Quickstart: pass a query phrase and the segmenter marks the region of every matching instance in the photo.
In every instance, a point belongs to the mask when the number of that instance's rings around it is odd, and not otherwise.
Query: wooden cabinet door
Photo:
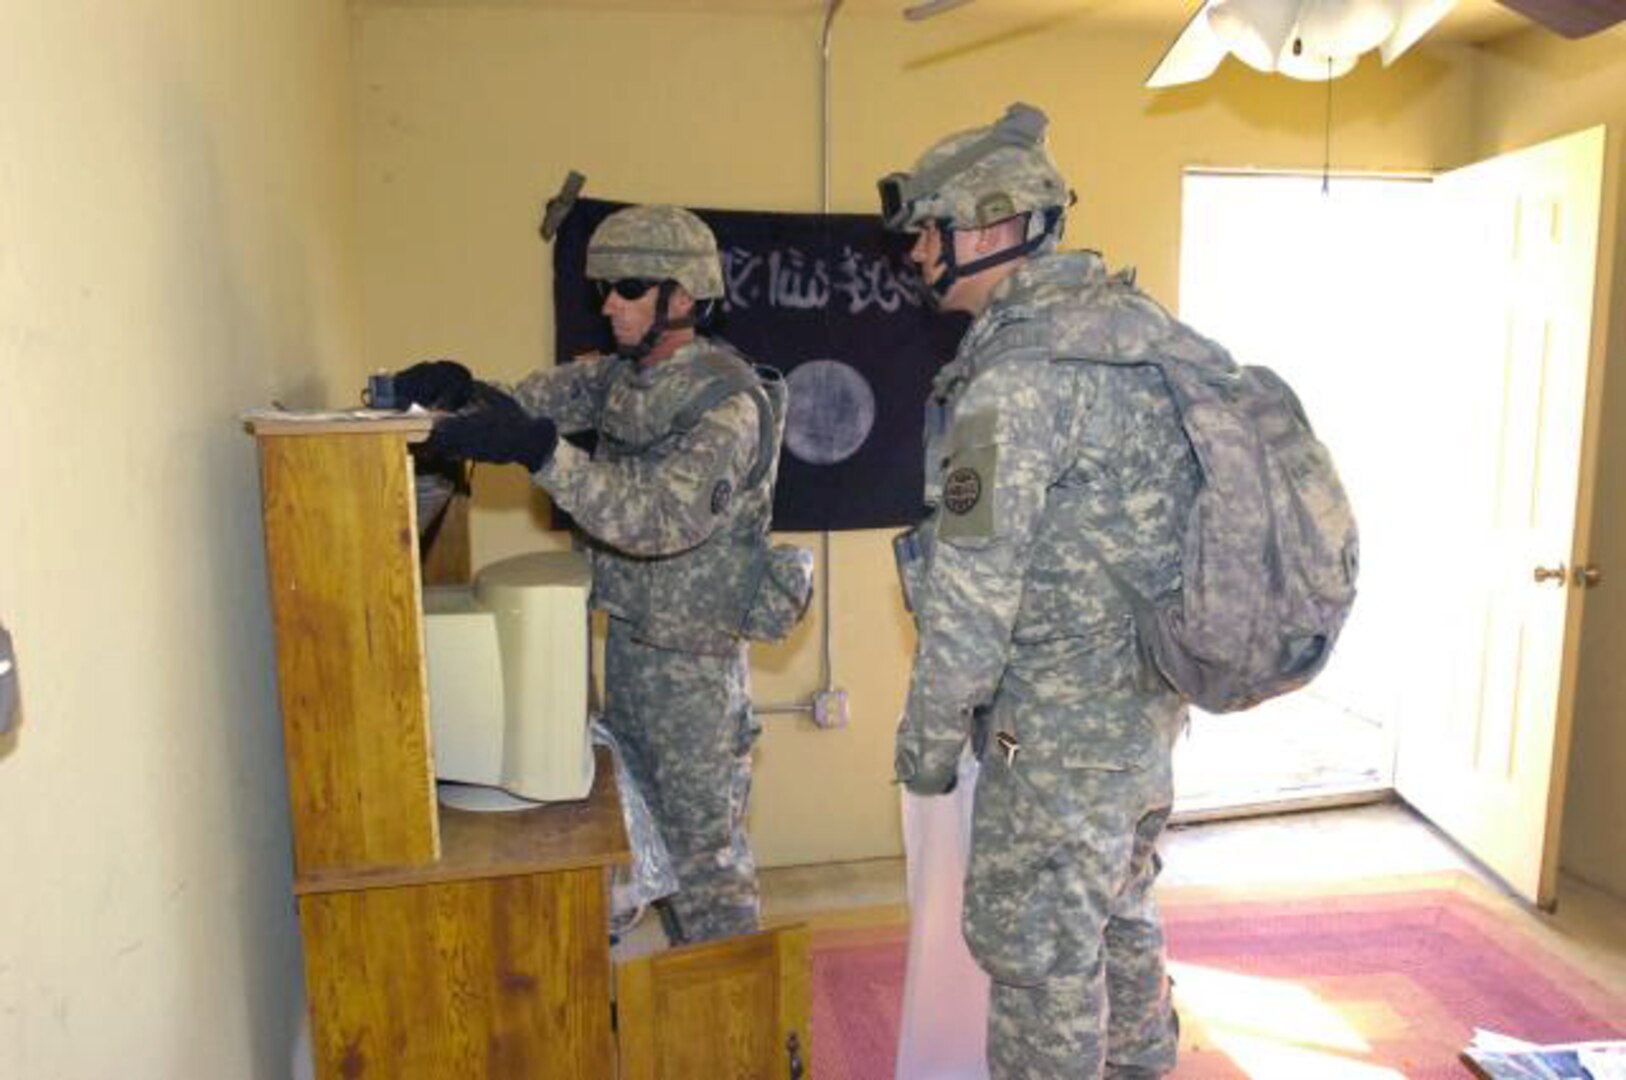
[[[811,1076],[810,1012],[811,986],[809,935],[805,925],[799,925],[680,948],[623,963],[617,970],[617,1016],[622,1080],[689,1080],[696,1077],[737,1080],[804,1080]]]
[[[323,1080],[608,1080],[615,1076],[608,1004],[610,974],[604,872],[588,869],[312,894],[299,898],[318,1075]]]

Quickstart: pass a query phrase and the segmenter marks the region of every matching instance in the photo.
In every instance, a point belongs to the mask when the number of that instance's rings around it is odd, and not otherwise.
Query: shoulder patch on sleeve
[[[717,481],[712,490],[710,502],[711,511],[715,516],[724,513],[732,503],[733,490],[731,482],[725,478]]]
[[[941,515],[938,536],[946,542],[958,546],[975,546],[997,539],[1000,522],[996,520],[996,504],[1000,480],[999,445],[989,444],[956,453],[947,467],[940,504]]]
[[[945,510],[957,515],[965,515],[977,506],[982,497],[983,481],[982,476],[975,467],[963,466],[952,470],[945,480],[943,498]]]

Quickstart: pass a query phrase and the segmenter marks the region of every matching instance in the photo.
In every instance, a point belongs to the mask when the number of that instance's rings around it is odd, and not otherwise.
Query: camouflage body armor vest
[[[675,554],[647,558],[631,556],[603,544],[593,543],[593,606],[631,623],[635,638],[653,646],[697,653],[728,654],[737,649],[756,570],[769,546],[773,490],[784,426],[786,393],[783,381],[776,373],[757,368],[719,343],[702,340],[693,355],[662,362],[677,365],[652,378],[634,362],[620,357],[607,361],[615,366],[605,380],[598,424],[599,440],[595,457],[604,460],[638,459],[655,468],[711,410],[735,394],[746,393],[755,405],[757,423],[755,459],[747,476],[733,496],[716,531],[698,546]]]
[[[1074,432],[1074,463],[1047,489],[1045,511],[1032,539],[1028,576],[1033,585],[1025,591],[1012,629],[1016,643],[1102,633],[1129,615],[1113,583],[1102,576],[1101,560],[1108,560],[1150,595],[1163,596],[1179,587],[1179,524],[1194,495],[1195,472],[1175,408],[1154,368],[1097,363],[1072,384],[1058,382],[1053,408],[1067,414],[1087,400],[1086,418]],[[954,360],[939,372],[926,411],[925,503],[936,512],[895,544],[907,602],[917,611],[943,518],[942,508],[956,496],[948,462],[974,459],[978,448],[998,441],[990,417],[960,415],[960,404],[969,385],[991,369],[1008,364],[1072,364],[1070,329],[1087,313],[1094,293],[1108,284],[1110,275],[1095,253],[1068,253],[1038,257],[1007,283],[991,310],[970,329]],[[1135,491],[1166,492],[1154,513],[1126,513],[1126,502]],[[995,516],[988,529],[1000,531],[996,498],[979,500],[978,511]]]

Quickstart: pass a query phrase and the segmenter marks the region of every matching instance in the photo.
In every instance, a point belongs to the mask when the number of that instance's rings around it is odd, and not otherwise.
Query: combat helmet
[[[720,257],[714,234],[697,215],[679,206],[647,205],[620,209],[603,220],[591,234],[587,249],[585,274],[590,279],[606,281],[629,279],[678,282],[698,301],[720,299],[724,294]]]
[[[1044,144],[1048,117],[1034,106],[1015,102],[996,123],[945,137],[925,152],[910,172],[892,174],[879,181],[883,225],[892,230],[914,232],[929,220],[949,234],[954,228],[983,228],[1020,215],[1027,217],[1024,242],[966,266],[954,266],[952,241],[944,244],[947,272],[933,285],[940,297],[957,278],[1018,257],[1053,248],[1062,231],[1065,210],[1075,198]]]
[[[666,331],[706,325],[714,319],[725,294],[720,257],[714,234],[698,216],[684,208],[666,205],[646,205],[623,208],[609,215],[594,230],[587,245],[585,277],[598,282],[607,297],[608,287],[622,281],[646,282],[658,288],[653,322],[638,344],[620,347],[622,354],[636,360],[648,356]],[[675,318],[671,312],[671,300],[679,285],[696,301],[692,313]]]

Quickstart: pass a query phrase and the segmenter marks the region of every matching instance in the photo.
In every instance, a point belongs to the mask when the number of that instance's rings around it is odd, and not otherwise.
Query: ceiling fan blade
[[[1548,29],[1568,38],[1584,37],[1610,27],[1626,19],[1626,0],[1498,0],[1502,5],[1520,13]]]
[[[1386,68],[1408,50],[1444,17],[1455,4],[1457,0],[1400,0],[1398,17],[1393,31],[1380,47],[1381,62]]]
[[[1165,52],[1145,82],[1146,88],[1159,89],[1200,81],[1213,73],[1227,54],[1227,48],[1214,32],[1207,17],[1207,11],[1217,0],[1203,0],[1180,34]]]
[[[925,0],[903,10],[904,17],[912,21],[920,21],[964,5],[974,2],[974,0]]]

